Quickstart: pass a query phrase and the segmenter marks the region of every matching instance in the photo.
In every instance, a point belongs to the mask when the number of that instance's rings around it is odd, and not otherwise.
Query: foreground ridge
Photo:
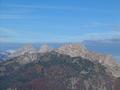
[[[46,45],[41,46],[41,48],[37,50],[35,49],[30,45],[24,47],[24,48],[20,49],[15,52],[14,52],[16,56],[11,57],[9,60],[4,61],[0,63],[0,90],[42,90],[71,90],[119,90],[120,78],[120,69],[119,64],[116,63],[112,57],[108,55],[108,56],[90,51],[82,44],[66,44],[58,48],[51,48],[48,44],[44,44]],[[18,53],[17,51],[23,52],[25,53]]]
[[[98,62],[107,67],[108,69],[109,67],[109,71],[114,75],[112,76],[119,77],[120,77],[120,64],[118,64],[114,58],[110,55],[106,55],[99,53],[95,53],[97,52],[90,51],[82,44],[65,44],[60,47],[56,49],[55,47],[55,49],[49,46],[49,44],[44,44],[39,48],[41,49],[36,50],[38,49],[33,48],[33,46],[29,44],[28,44],[23,47],[17,50],[15,50],[17,51],[13,53],[9,56],[12,58],[15,57],[29,53],[45,53],[49,52],[54,51],[61,54],[68,55],[71,57],[80,57],[88,59],[94,62]],[[34,56],[31,61],[33,61],[35,57],[36,56]],[[25,62],[23,61],[22,61],[23,63]],[[29,63],[29,60],[28,61]]]

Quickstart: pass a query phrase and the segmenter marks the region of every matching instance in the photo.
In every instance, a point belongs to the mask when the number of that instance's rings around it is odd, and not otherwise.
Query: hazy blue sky
[[[120,39],[120,0],[0,0],[0,42],[79,42],[81,41],[90,39],[91,40],[97,39],[98,40],[105,39],[109,40],[110,39]]]

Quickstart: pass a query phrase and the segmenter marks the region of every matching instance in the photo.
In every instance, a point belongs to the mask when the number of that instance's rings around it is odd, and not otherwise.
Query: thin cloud
[[[71,6],[60,6],[46,5],[28,5],[20,4],[22,5],[18,4],[19,5],[15,4],[7,4],[5,5],[1,5],[4,7],[18,8],[22,8],[33,9],[50,9],[63,10],[84,10],[87,9],[85,10],[89,9],[84,7],[83,9],[83,7]]]
[[[8,42],[15,41],[13,40],[17,37],[16,36],[20,35],[14,30],[2,27],[0,27],[0,43],[4,42]]]
[[[22,16],[18,15],[0,15],[0,19],[21,19],[25,18],[25,17],[21,15]]]
[[[18,34],[15,30],[2,27],[0,27],[0,35],[4,35],[2,34],[9,35],[17,35]]]
[[[120,43],[120,37],[116,38],[108,39],[103,40],[104,42],[111,43],[115,42],[116,43]]]
[[[15,36],[7,35],[0,35],[0,38],[11,38]]]
[[[100,22],[92,22],[87,26],[97,27],[101,26],[102,27],[111,27],[114,28],[112,27],[120,28],[120,27],[119,23],[118,25],[110,23]]]
[[[6,9],[1,9],[0,11],[0,15],[7,14],[7,15],[10,14],[22,14],[20,15],[24,14],[33,13],[33,10],[29,9],[19,8],[10,8]],[[8,11],[8,9],[9,9],[9,10]]]
[[[28,14],[30,14],[34,12],[39,11],[40,13],[40,10],[47,10],[45,9],[49,10],[47,9],[52,10],[56,10],[60,11],[58,10],[67,11],[73,11],[82,12],[80,13],[88,12],[89,11],[98,13],[98,12],[103,13],[108,12],[107,11],[110,11],[108,10],[105,10],[105,11],[103,10],[100,10],[88,7],[73,6],[62,6],[48,5],[33,5],[25,4],[27,5],[23,4],[1,4],[0,8],[1,7],[5,8],[9,8],[7,10],[3,10],[1,9],[2,12],[0,12],[4,14],[5,15],[0,15],[0,19],[23,19],[28,17],[24,17],[25,15],[26,14],[30,13]],[[92,26],[97,25],[99,24],[97,23],[93,23]],[[111,12],[113,13],[114,12],[110,10]],[[23,13],[24,15],[22,15]]]
[[[0,38],[0,43],[11,42],[7,39],[9,38]]]
[[[64,35],[60,34],[62,35],[59,34],[59,35],[55,33],[51,33],[39,31],[40,32],[31,31],[25,30],[27,31],[21,31],[9,29],[1,27],[0,28],[0,41],[10,41],[17,40],[19,42],[23,42],[21,41],[28,42],[39,42],[44,41],[48,42],[46,41],[59,42],[80,42],[86,40],[92,40],[103,41],[103,40],[107,42],[109,39],[109,41],[112,40],[110,41],[115,40],[113,41],[117,40],[116,41],[120,40],[120,32],[115,31],[100,33],[87,33],[79,35]],[[51,38],[50,39],[46,38],[46,36]],[[24,36],[25,34],[27,36]],[[24,32],[24,35],[23,34]]]
[[[84,35],[84,37],[88,38],[87,39],[100,40],[109,39],[116,38],[120,38],[120,32],[118,32],[112,31],[112,32],[98,33],[89,33]]]
[[[19,34],[14,30],[9,29],[1,27],[0,28],[0,42],[8,42],[17,37],[15,36]]]
[[[106,9],[97,8],[87,7],[73,6],[62,6],[48,5],[39,5],[35,4],[37,5],[23,4],[1,4],[1,7],[15,8],[19,8],[30,9],[49,9],[60,10],[64,10],[77,11],[89,11],[99,13],[103,12],[101,13],[117,13],[120,11],[115,9],[116,10]]]
[[[65,37],[66,41],[69,40],[67,41],[72,41],[77,42],[87,40],[98,40],[96,41],[109,40],[115,38],[116,38],[120,39],[120,32],[113,32],[112,30],[112,32],[98,33],[87,33],[82,35],[68,36]]]
[[[17,4],[19,5],[15,4],[11,5],[13,4],[8,4],[2,5],[1,3],[1,7],[5,8],[9,8],[7,9],[1,9],[0,12],[1,10],[0,15],[0,19],[22,19],[29,18],[28,15],[29,14],[31,14],[37,11],[40,12],[39,10],[46,10],[44,9],[48,10],[46,9],[53,10],[61,10],[72,11],[85,10],[86,8],[75,7],[69,6],[56,6],[42,5],[21,5]]]

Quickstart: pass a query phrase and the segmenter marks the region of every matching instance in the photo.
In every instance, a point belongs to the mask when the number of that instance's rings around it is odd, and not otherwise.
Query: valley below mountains
[[[65,44],[58,48],[53,48],[46,44],[40,47],[40,49],[36,49],[31,46],[33,45],[27,45],[11,53],[7,54],[7,60],[2,60],[0,63],[0,90],[120,90],[120,64],[116,62],[116,60],[110,55],[106,55],[92,51],[90,51],[82,44]]]

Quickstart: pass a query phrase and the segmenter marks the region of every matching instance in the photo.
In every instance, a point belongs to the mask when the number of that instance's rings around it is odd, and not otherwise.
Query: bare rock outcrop
[[[40,53],[44,53],[53,51],[53,47],[52,49],[48,44],[43,44],[45,45],[42,45],[38,51]]]
[[[31,44],[28,44],[26,45],[21,48],[17,50],[13,53],[10,55],[8,56],[12,58],[13,57],[15,57],[23,55],[26,53],[37,53],[37,50],[34,48],[33,47]]]
[[[68,55],[72,57],[79,57],[79,56],[90,60],[94,62],[98,62],[102,64],[103,65],[108,68],[108,72],[109,71],[114,75],[112,76],[119,77],[120,77],[120,66],[116,61],[111,55],[106,55],[90,51],[82,44],[66,44],[56,50],[58,53]]]

